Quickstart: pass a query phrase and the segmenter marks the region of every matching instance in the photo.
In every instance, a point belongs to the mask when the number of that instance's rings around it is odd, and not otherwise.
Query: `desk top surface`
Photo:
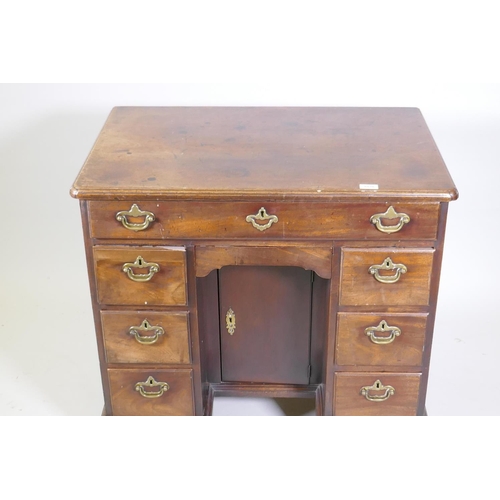
[[[333,200],[339,201],[366,198],[408,198],[432,201],[452,201],[458,193],[420,111],[415,108],[402,108],[208,107],[118,107],[113,109],[71,190],[72,197],[86,199],[238,199],[263,197],[294,201],[302,199]]]

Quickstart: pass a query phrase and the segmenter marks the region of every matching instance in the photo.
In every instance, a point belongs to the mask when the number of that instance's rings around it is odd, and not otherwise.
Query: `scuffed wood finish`
[[[274,247],[270,248],[262,247],[212,246],[197,246],[196,251],[196,277],[206,277],[212,270],[231,265],[254,266],[293,266],[315,271],[321,277],[327,279],[331,277],[331,247],[318,246],[312,247]]]
[[[238,108],[212,107],[120,107],[113,109],[71,191],[73,196],[88,199],[153,199],[243,199],[250,196],[301,199],[358,198],[362,196],[386,200],[391,197],[412,197],[419,200],[449,201],[457,197],[457,192],[419,109],[412,108],[392,108],[250,107]],[[378,184],[379,189],[365,194],[359,184]]]
[[[396,211],[410,216],[410,222],[404,225],[400,231],[390,234],[379,231],[370,221],[372,215],[385,212],[391,204],[382,202],[376,203],[319,203],[251,202],[217,203],[176,201],[160,202],[143,200],[134,202],[143,210],[155,214],[155,220],[145,230],[135,231],[126,228],[115,218],[118,212],[130,210],[132,203],[125,201],[96,201],[89,204],[92,237],[102,239],[186,239],[227,238],[268,240],[297,239],[379,239],[385,241],[404,239],[432,239],[436,238],[439,203],[421,204],[401,203],[393,205]],[[262,206],[269,215],[276,215],[279,220],[264,231],[257,230],[245,219],[249,215],[255,215]],[[399,220],[385,219],[384,225],[395,225]],[[144,219],[139,218],[133,222],[141,223]]]
[[[186,260],[185,249],[181,247],[168,247],[112,246],[95,246],[94,251],[94,258],[96,274],[98,300],[100,304],[115,305],[132,305],[145,307],[156,305],[185,305],[187,300],[186,291]],[[140,255],[146,262],[159,264],[160,269],[148,282],[136,282],[130,279],[122,269],[124,263],[134,263]],[[139,275],[140,270],[134,272]],[[146,273],[147,269],[142,270]]]
[[[179,313],[148,311],[131,312],[127,311],[108,311],[101,311],[101,318],[106,354],[107,363],[152,363],[157,364],[162,363],[183,364],[190,363],[189,339],[188,330],[188,315],[184,312]],[[144,320],[148,320],[151,325],[162,327],[164,332],[154,344],[141,344],[128,332],[131,326],[140,326]],[[146,332],[141,335],[152,335]]]
[[[390,306],[411,305],[424,306],[429,304],[429,290],[434,250],[433,248],[423,249],[402,249],[388,248],[366,249],[342,248],[342,262],[340,304],[344,306]],[[407,267],[407,271],[396,283],[379,283],[368,270],[373,265],[380,265],[389,256],[394,264],[403,264]],[[381,274],[393,275],[395,271],[382,271]]]
[[[392,369],[399,366],[422,366],[422,360],[426,330],[427,314],[379,314],[339,313],[338,317],[336,341],[336,355],[335,360],[337,365],[345,365],[386,366]],[[377,327],[383,319],[391,326],[400,328],[401,333],[391,344],[374,344],[365,333],[366,328]],[[376,334],[384,337],[384,332]]]
[[[192,370],[170,369],[108,369],[108,373],[111,391],[111,400],[113,415],[120,416],[189,416],[194,415]],[[136,383],[146,381],[150,375],[158,382],[167,382],[170,388],[163,395],[156,398],[145,398],[135,388]]]
[[[417,416],[417,408],[421,374],[398,374],[374,372],[362,373],[347,373],[337,372],[335,376],[335,415],[344,416]],[[384,386],[390,385],[395,389],[395,393],[386,400],[377,402],[369,401],[360,392],[362,387],[373,385],[376,380],[380,380]]]

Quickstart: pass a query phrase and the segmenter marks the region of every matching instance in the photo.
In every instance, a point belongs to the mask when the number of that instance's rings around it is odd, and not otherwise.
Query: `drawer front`
[[[188,313],[171,313],[147,311],[132,312],[118,311],[101,311],[101,318],[107,363],[158,363],[186,364],[190,362],[188,327]]]
[[[223,203],[195,202],[162,202],[140,201],[136,203],[124,201],[96,201],[89,203],[91,234],[93,238],[108,239],[204,239],[208,238],[277,239],[313,238],[336,239],[364,239],[369,238],[387,240],[412,239],[435,239],[437,234],[439,204],[394,204],[394,212],[387,213],[390,205],[386,203],[334,203],[246,202]],[[385,213],[388,217],[381,217],[379,221],[370,222],[373,216]]]
[[[336,344],[336,364],[346,366],[368,366],[383,365],[395,367],[400,366],[421,366],[427,321],[427,314],[373,314],[351,313],[338,313]]]
[[[194,416],[192,370],[172,369],[153,370],[125,369],[108,369],[113,414],[120,416],[129,415],[146,416],[150,415],[179,416]]]
[[[430,280],[432,269],[434,249],[397,249],[393,248],[361,249],[343,248],[342,253],[342,263],[340,291],[340,304],[346,306],[394,306],[407,305],[424,306],[429,304]]]
[[[163,247],[115,246],[111,247],[97,246],[94,249],[94,259],[96,275],[98,300],[100,304],[145,306],[152,305],[186,305],[187,301],[186,286],[186,255],[184,247]]]
[[[372,372],[368,373],[335,373],[334,402],[334,414],[344,416],[413,416],[417,414],[418,399],[420,384],[421,374],[392,374]]]

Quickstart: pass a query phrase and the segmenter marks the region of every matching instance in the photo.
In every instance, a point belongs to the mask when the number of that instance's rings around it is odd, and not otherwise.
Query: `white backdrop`
[[[498,360],[500,349],[497,319],[499,270],[496,260],[498,244],[497,216],[500,206],[497,194],[500,184],[500,86],[492,84],[451,84],[361,87],[353,85],[189,84],[74,84],[9,85],[0,85],[2,117],[0,124],[0,210],[3,222],[0,251],[2,268],[0,294],[0,414],[65,415],[99,415],[103,405],[82,238],[78,202],[70,197],[68,191],[112,107],[118,105],[214,105],[415,106],[421,109],[460,193],[460,198],[450,206],[427,401],[428,412],[432,415],[500,415],[497,385],[500,372]],[[219,414],[279,414],[279,409],[270,402],[220,401],[215,408]]]

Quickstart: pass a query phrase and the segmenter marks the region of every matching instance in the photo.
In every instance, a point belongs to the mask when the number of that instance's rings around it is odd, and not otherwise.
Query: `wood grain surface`
[[[192,370],[186,369],[153,369],[149,370],[139,369],[108,369],[108,374],[111,391],[111,400],[113,415],[120,416],[189,416],[194,415]],[[167,382],[170,388],[162,396],[155,398],[144,398],[135,388],[137,382],[145,382],[150,375],[158,382]]]
[[[108,311],[101,311],[101,317],[107,361],[111,363],[151,363],[156,364],[160,363],[185,364],[190,362],[189,338],[188,329],[188,314],[183,312],[178,313],[151,311]],[[145,319],[153,326],[163,327],[164,334],[158,336],[158,340],[152,344],[141,344],[129,332],[130,327],[141,325]],[[152,335],[152,333],[139,332],[143,335]]]
[[[311,326],[311,311],[312,273],[296,267],[231,266],[221,269],[219,282],[222,380],[226,382],[252,382],[282,384],[309,384],[309,377]],[[231,336],[226,328],[226,314],[229,309],[233,310],[236,318],[236,329]]]
[[[295,247],[249,247],[227,246],[200,246],[196,248],[196,277],[203,277],[209,274],[212,270],[231,265],[250,266],[293,266],[315,271],[320,276],[326,279],[331,278],[331,261],[332,247],[317,246],[313,247],[309,246]]]
[[[186,260],[185,249],[181,247],[167,247],[113,246],[95,246],[93,250],[95,266],[98,299],[100,304],[115,305],[133,305],[145,307],[155,305],[185,305],[187,300],[186,291]],[[159,272],[155,273],[149,282],[136,282],[130,279],[122,269],[125,263],[134,263],[140,255],[147,263],[157,263],[160,267]]]
[[[267,240],[294,239],[379,239],[383,241],[392,241],[402,239],[436,239],[439,203],[401,203],[393,205],[396,211],[410,216],[410,222],[404,225],[400,231],[390,234],[379,231],[370,221],[372,215],[386,212],[390,202],[368,203],[315,203],[301,202],[291,203],[271,201],[226,203],[173,201],[167,202],[141,200],[135,202],[141,210],[155,214],[155,219],[145,230],[135,231],[126,228],[115,218],[118,212],[131,210],[132,202],[120,201],[94,201],[89,203],[91,231],[92,237],[100,239],[202,239],[211,238],[222,239],[226,238]],[[263,206],[269,215],[276,215],[279,220],[269,228],[263,231],[256,230],[245,218],[249,215],[255,215]],[[384,225],[393,225],[400,220],[383,220]],[[139,218],[132,222],[141,223],[144,219]]]
[[[358,197],[364,194],[361,184],[377,184],[379,188],[368,193],[372,198],[407,197],[439,201],[449,201],[456,198],[458,194],[420,111],[414,108],[224,107],[119,107],[113,109],[71,190],[73,196],[81,198],[115,199],[136,197],[157,199],[163,197],[192,199],[223,198],[240,199],[245,196],[272,196],[284,198],[306,198]]]
[[[337,365],[370,365],[375,366],[380,365],[394,368],[398,366],[421,366],[425,339],[427,314],[384,314],[338,313],[336,340],[336,355],[335,360]],[[384,319],[390,327],[398,327],[401,331],[400,335],[395,337],[394,341],[389,344],[377,344],[372,342],[365,332],[367,328],[378,326]],[[378,336],[384,336],[384,333],[377,333]]]
[[[417,407],[421,375],[417,374],[398,374],[371,372],[365,373],[343,373],[337,372],[335,376],[335,392],[334,415],[367,416],[413,416],[417,414]],[[369,401],[360,393],[362,387],[373,385],[376,380],[380,380],[382,384],[386,386],[390,385],[395,389],[395,393],[386,400],[377,402]],[[378,393],[372,391],[371,395]]]
[[[430,248],[409,249],[381,248],[364,249],[342,248],[342,266],[340,288],[340,304],[346,306],[374,306],[378,305],[395,306],[414,305],[423,306],[428,305],[429,301],[431,272],[432,268],[434,249]],[[379,283],[368,270],[373,265],[380,265],[389,256],[394,264],[403,264],[407,267],[407,271],[396,283]],[[391,270],[389,276],[395,273]]]

